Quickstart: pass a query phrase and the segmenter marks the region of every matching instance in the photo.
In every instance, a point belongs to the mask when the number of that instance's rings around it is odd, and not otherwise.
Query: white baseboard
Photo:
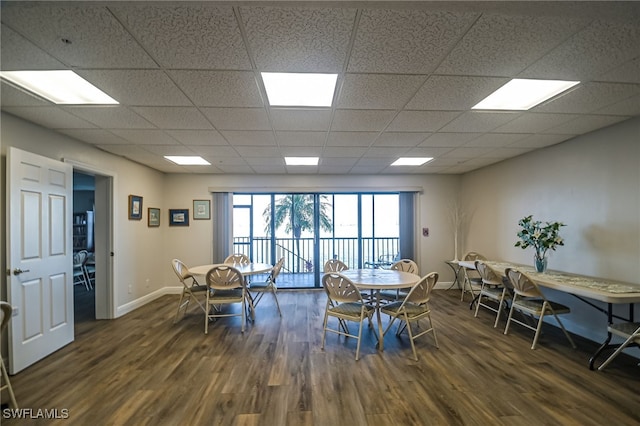
[[[162,296],[169,294],[180,294],[182,291],[182,287],[165,287],[143,296],[139,298],[120,306],[116,310],[116,318],[126,314],[135,310],[136,309],[141,307]]]

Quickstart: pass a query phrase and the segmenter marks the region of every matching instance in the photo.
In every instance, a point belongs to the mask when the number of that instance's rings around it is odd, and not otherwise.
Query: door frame
[[[96,213],[94,217],[94,244],[96,256],[95,295],[95,311],[96,319],[111,319],[116,318],[115,303],[115,289],[113,280],[114,274],[114,258],[113,254],[115,221],[114,189],[116,185],[117,176],[115,172],[70,159],[63,159],[64,163],[69,163],[75,171],[95,176],[95,183],[94,196]],[[106,212],[98,215],[97,212]],[[103,283],[105,285],[97,285]]]

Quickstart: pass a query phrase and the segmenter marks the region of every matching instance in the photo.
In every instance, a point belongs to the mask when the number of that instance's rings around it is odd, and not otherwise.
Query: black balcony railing
[[[235,253],[244,253],[256,262],[274,263],[281,257],[285,257],[283,272],[306,273],[313,272],[317,269],[322,270],[324,263],[331,258],[336,258],[343,261],[352,268],[360,268],[377,265],[381,259],[394,259],[399,252],[399,238],[395,237],[357,238],[319,238],[319,259],[314,261],[314,238],[277,238],[273,240],[268,237],[251,238],[247,237],[235,237],[233,247]],[[275,244],[275,259],[271,259],[272,244]]]

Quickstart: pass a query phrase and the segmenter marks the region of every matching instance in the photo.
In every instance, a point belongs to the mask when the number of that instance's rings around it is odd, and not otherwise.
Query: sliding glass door
[[[399,254],[399,195],[363,193],[343,194],[311,193],[275,193],[271,194],[234,194],[233,240],[234,252],[246,253],[253,261],[275,264],[282,256],[285,260],[278,287],[306,288],[319,287],[324,263],[331,258],[340,259],[352,268],[373,267],[387,267]]]

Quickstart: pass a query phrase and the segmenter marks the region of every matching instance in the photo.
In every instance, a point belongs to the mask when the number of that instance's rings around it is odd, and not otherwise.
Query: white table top
[[[640,284],[618,282],[610,280],[567,273],[556,271],[547,271],[543,273],[536,272],[534,267],[505,262],[491,261],[483,261],[496,272],[504,276],[506,268],[514,268],[524,273],[540,286],[550,288],[572,294],[597,300],[608,303],[619,303],[623,304],[640,302]],[[474,261],[459,261],[459,265],[471,269],[475,269]]]
[[[246,264],[227,264],[221,263],[217,264],[201,265],[189,268],[190,272],[195,275],[206,275],[209,270],[216,266],[222,265],[231,266],[239,270],[240,273],[244,275],[252,275],[266,273],[270,272],[273,268],[273,266],[269,264],[265,263],[252,263]]]
[[[360,289],[394,289],[411,287],[417,283],[421,277],[417,275],[406,272],[393,270],[381,269],[375,269],[368,268],[364,269],[349,269],[339,273],[347,277]]]

